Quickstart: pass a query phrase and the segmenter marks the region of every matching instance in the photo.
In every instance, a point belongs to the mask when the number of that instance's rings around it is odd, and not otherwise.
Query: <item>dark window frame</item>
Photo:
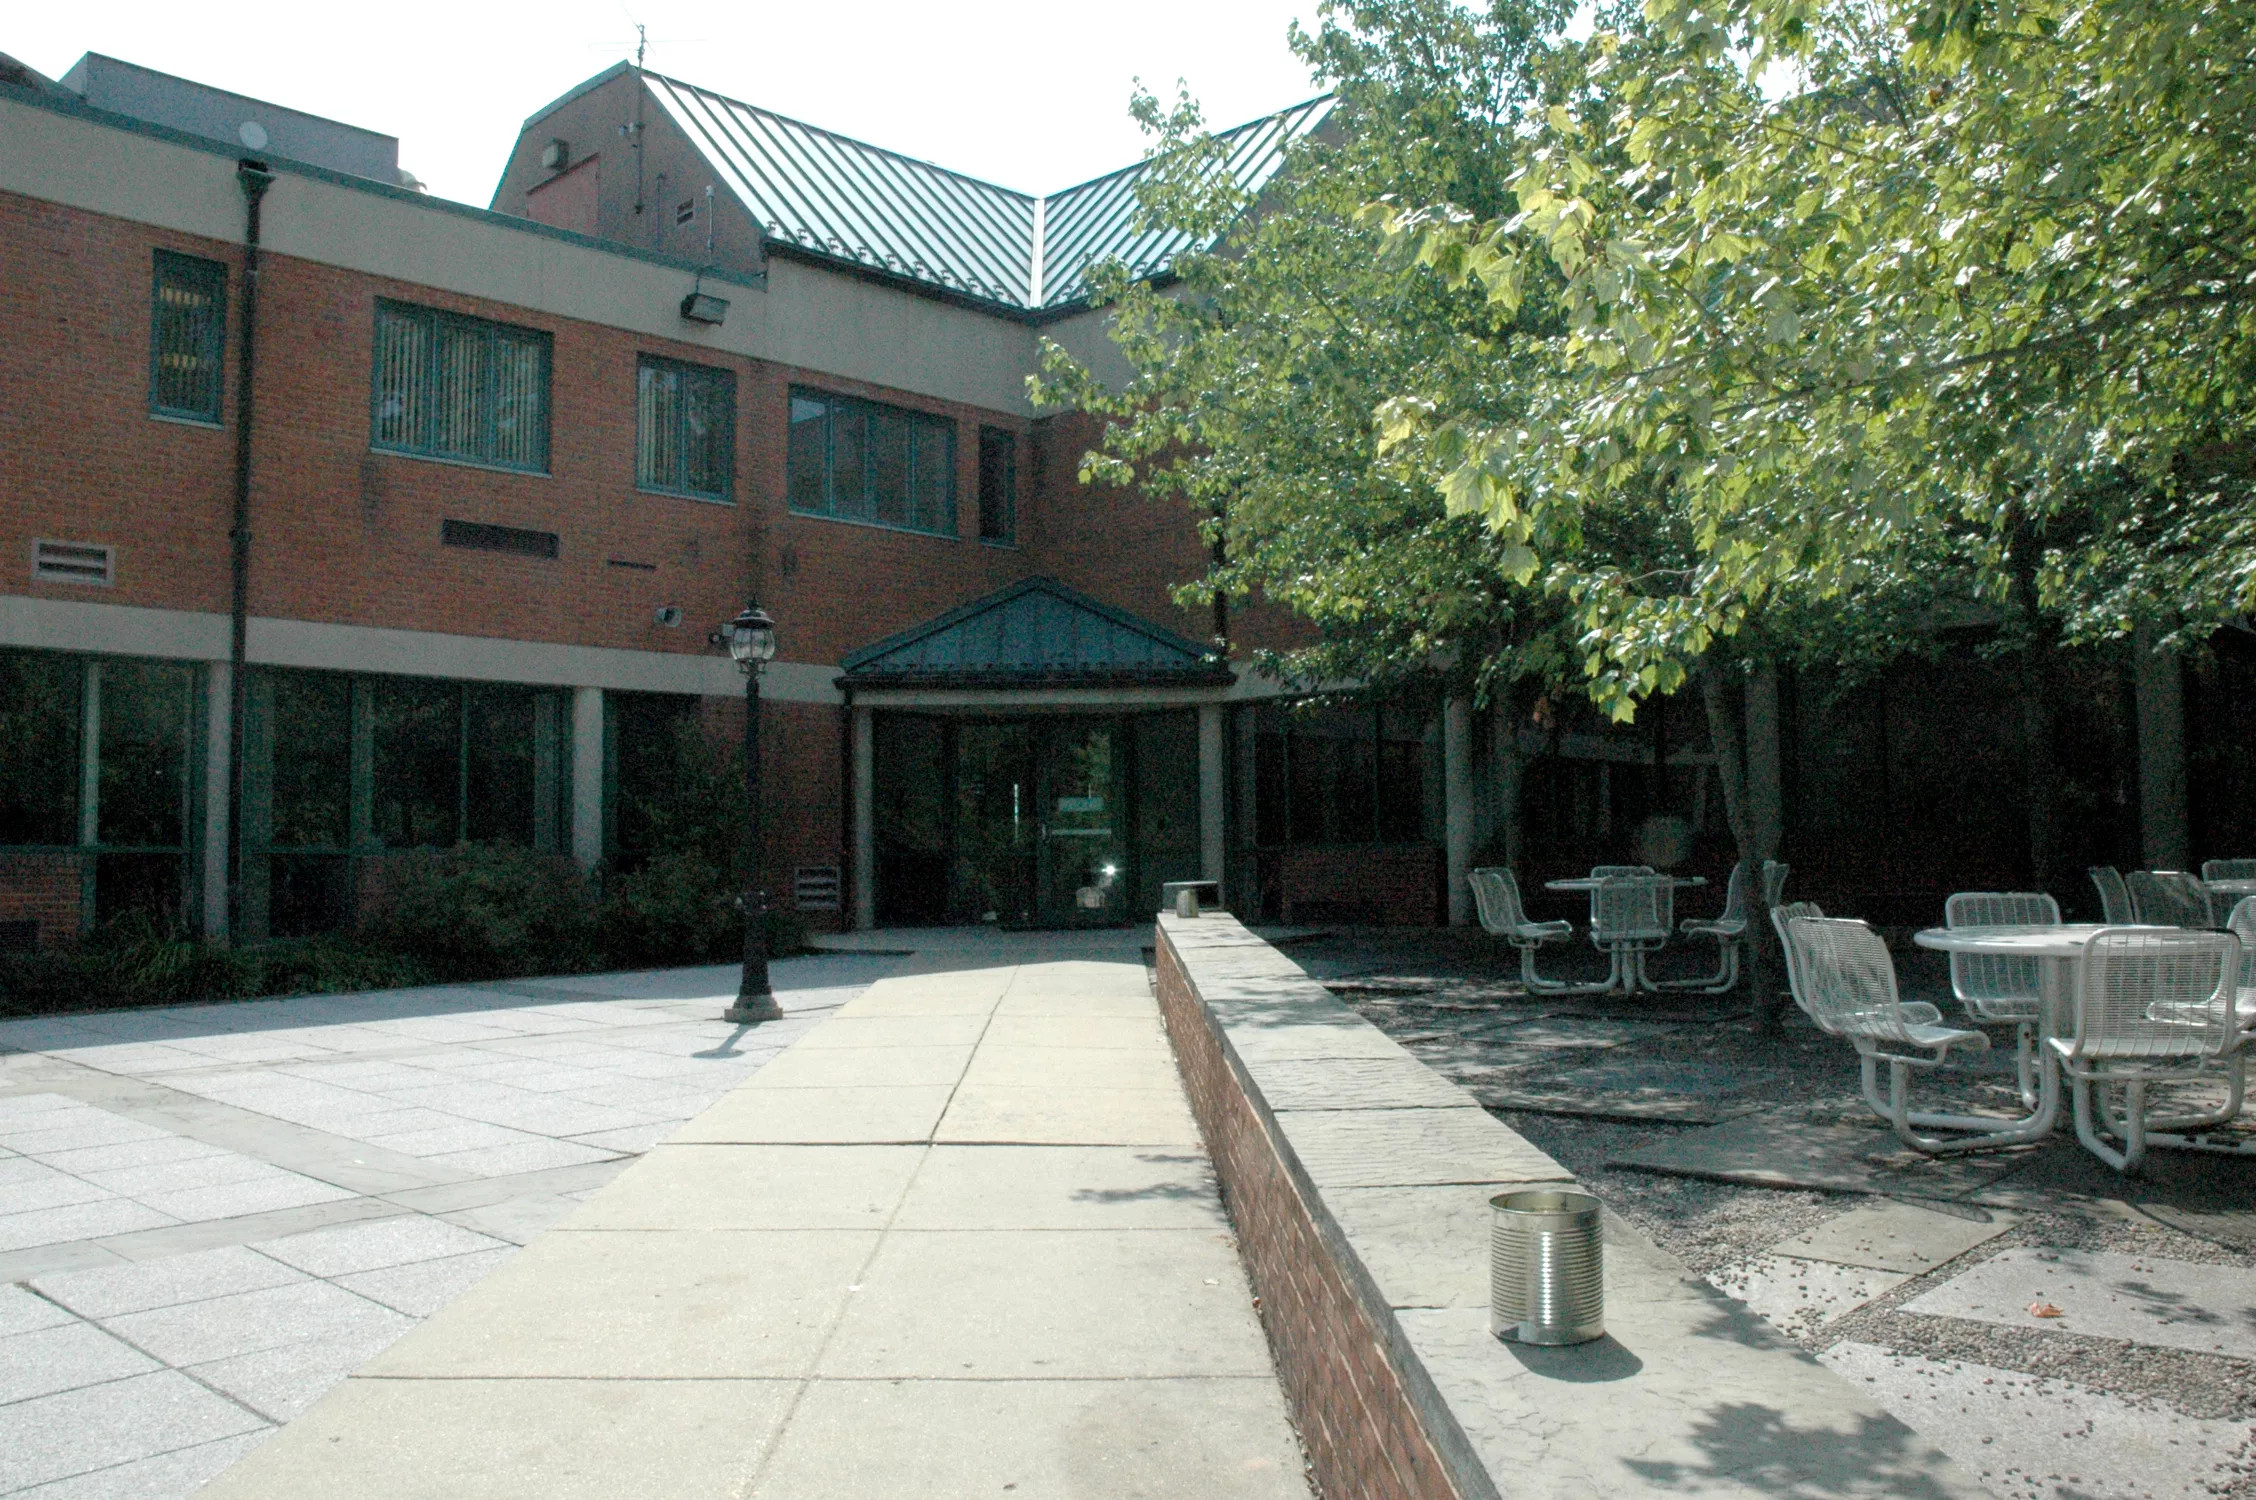
[[[940,414],[813,387],[793,385],[788,392],[786,458],[786,507],[794,514],[946,539],[960,539],[960,502],[957,463],[958,421]],[[880,512],[884,502],[878,491],[878,448],[874,431],[876,422],[886,414],[903,421],[910,441],[902,472],[913,475],[935,472],[945,477],[945,493],[936,503],[940,514],[932,526],[885,519]],[[827,409],[821,421],[823,508],[802,506],[793,470],[796,455],[789,433],[796,420],[789,414],[801,402],[822,403]],[[837,488],[837,427],[844,414],[851,414],[863,424],[860,457],[862,499],[855,509],[841,508]],[[945,437],[944,450],[936,466],[924,462],[917,438],[922,432]],[[904,501],[915,502],[915,495],[904,495]]]
[[[224,365],[227,336],[229,266],[222,262],[159,248],[153,252],[148,401],[150,414],[164,419],[218,427],[223,421],[226,382]],[[196,334],[203,348],[197,354],[207,367],[208,398],[193,406],[168,403],[165,397],[164,365],[169,352],[167,333],[168,311],[165,295],[168,285],[182,286],[209,298],[207,325]]]
[[[375,300],[374,337],[371,360],[370,447],[374,451],[515,473],[550,474],[552,453],[554,338],[551,332],[382,297]],[[435,427],[436,391],[443,384],[438,370],[443,335],[473,335],[488,349],[472,422],[475,431],[469,451],[442,446],[435,440],[385,439],[387,320],[423,324],[427,333],[423,367],[416,377],[426,394],[425,424]],[[538,453],[531,460],[517,461],[499,455],[498,364],[490,352],[514,343],[537,351],[538,412],[530,444]]]
[[[641,492],[733,505],[736,449],[736,375],[732,369],[698,364],[658,355],[639,355],[636,373],[636,413],[635,488]],[[649,411],[643,395],[646,372],[671,372],[680,382],[672,444],[676,483],[648,477],[646,461],[652,435],[645,424]],[[719,397],[718,448],[723,456],[718,489],[700,489],[688,482],[690,405],[693,391]]]
[[[979,540],[989,545],[1015,547],[1017,543],[1018,495],[1018,434],[1009,428],[983,424],[979,430]]]

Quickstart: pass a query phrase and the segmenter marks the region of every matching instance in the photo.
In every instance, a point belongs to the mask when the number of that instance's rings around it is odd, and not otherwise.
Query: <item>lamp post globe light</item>
[[[749,606],[715,633],[714,642],[724,644],[744,675],[746,707],[744,753],[747,816],[748,882],[742,901],[744,917],[744,951],[740,994],[724,1015],[724,1019],[737,1024],[755,1024],[784,1016],[773,995],[769,979],[764,894],[761,888],[762,836],[762,794],[760,744],[760,679],[763,666],[776,655],[774,620],[754,603]]]

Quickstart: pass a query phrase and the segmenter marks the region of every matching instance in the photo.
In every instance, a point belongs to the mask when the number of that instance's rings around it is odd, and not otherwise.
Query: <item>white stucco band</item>
[[[648,652],[259,617],[248,622],[247,658],[257,665],[536,685],[737,697],[743,692],[742,677],[725,655]],[[0,646],[213,662],[228,659],[228,619],[221,613],[156,609],[0,594]],[[838,705],[837,667],[823,664],[776,662],[766,669],[762,693],[773,701]]]

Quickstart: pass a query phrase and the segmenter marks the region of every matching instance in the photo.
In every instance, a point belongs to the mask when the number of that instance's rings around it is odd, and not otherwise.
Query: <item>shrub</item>
[[[367,940],[427,965],[439,979],[469,979],[544,972],[572,972],[597,967],[601,958],[595,907],[584,879],[567,862],[514,845],[466,844],[451,849],[421,852],[401,860],[392,872],[383,900],[363,929]]]
[[[603,911],[603,929],[608,959],[622,965],[702,964],[731,956],[741,948],[742,916],[726,873],[701,852],[690,850],[654,855],[632,873],[612,880]]]

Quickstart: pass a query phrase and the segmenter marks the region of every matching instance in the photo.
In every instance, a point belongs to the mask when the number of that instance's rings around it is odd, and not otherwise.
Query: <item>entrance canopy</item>
[[[1021,581],[844,657],[842,688],[1105,688],[1175,686],[1226,687],[1234,680],[1230,667],[1214,649],[1104,604],[1051,578],[1037,577]]]

